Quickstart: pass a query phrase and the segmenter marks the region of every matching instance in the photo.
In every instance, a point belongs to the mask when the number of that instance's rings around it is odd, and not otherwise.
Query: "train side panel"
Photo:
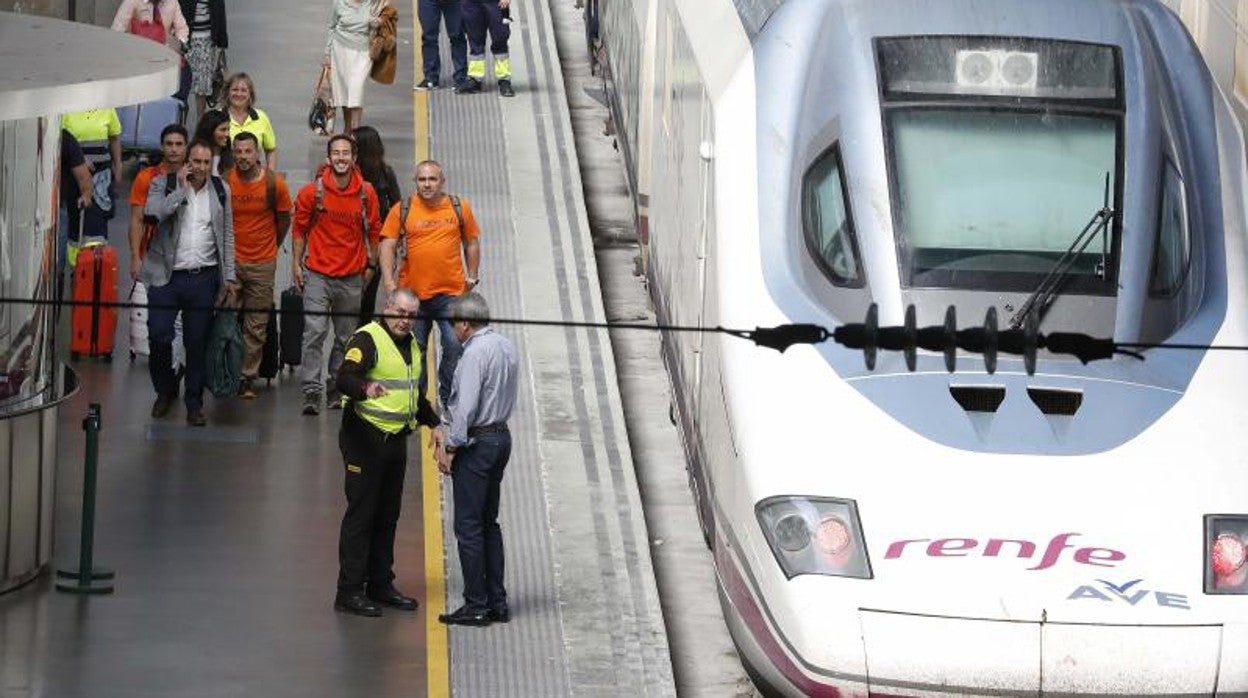
[[[675,325],[698,325],[701,320],[702,291],[701,252],[707,229],[711,194],[709,163],[700,156],[707,99],[680,14],[673,0],[661,0],[657,16],[655,81],[657,93],[654,118],[650,126],[656,146],[652,161],[652,180],[655,184],[650,199],[650,237],[652,290],[662,320]],[[692,415],[698,374],[697,356],[702,339],[699,333],[675,332],[666,334],[669,369],[678,389],[678,406],[685,415]]]

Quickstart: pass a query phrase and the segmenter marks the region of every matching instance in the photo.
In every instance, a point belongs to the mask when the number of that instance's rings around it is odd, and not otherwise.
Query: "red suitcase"
[[[100,303],[116,303],[118,299],[117,289],[119,269],[117,252],[114,247],[104,244],[85,247],[79,252],[73,280],[73,295],[71,357],[101,357],[111,361],[118,314],[116,306],[101,306]],[[78,303],[91,303],[84,306]]]

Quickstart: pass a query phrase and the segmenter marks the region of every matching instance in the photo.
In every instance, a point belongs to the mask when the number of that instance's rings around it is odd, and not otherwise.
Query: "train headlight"
[[[1209,515],[1205,517],[1206,555],[1204,592],[1208,594],[1248,594],[1248,516]]]
[[[788,578],[803,574],[813,574],[867,578],[872,576],[855,504],[852,500],[791,496],[778,496],[760,501],[756,506],[756,514],[768,543],[780,566]]]

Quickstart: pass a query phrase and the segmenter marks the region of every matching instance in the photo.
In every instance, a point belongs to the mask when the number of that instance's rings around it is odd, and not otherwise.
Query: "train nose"
[[[1040,662],[1041,624],[1026,622],[1004,622],[880,612],[863,610],[860,615],[871,692],[897,693],[898,689],[913,688],[942,691],[952,695],[1009,692],[1038,692],[1041,684]]]
[[[1222,626],[1118,626],[999,621],[927,616],[861,610],[860,615],[871,692],[884,694],[916,689],[932,695],[990,695],[1004,692],[1038,694],[1089,693],[1137,696],[1187,694],[1213,695],[1217,688],[1223,631]]]

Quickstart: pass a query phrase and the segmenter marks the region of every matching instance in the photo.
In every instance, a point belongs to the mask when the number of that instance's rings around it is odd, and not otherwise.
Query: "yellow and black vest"
[[[415,342],[411,345],[412,363],[406,363],[387,329],[375,320],[360,328],[356,333],[367,333],[372,337],[376,352],[376,363],[367,373],[367,379],[381,383],[387,390],[386,395],[354,402],[354,408],[359,416],[383,432],[394,434],[408,428],[415,430],[418,425],[416,419],[418,404],[418,383],[422,368],[421,353]]]

